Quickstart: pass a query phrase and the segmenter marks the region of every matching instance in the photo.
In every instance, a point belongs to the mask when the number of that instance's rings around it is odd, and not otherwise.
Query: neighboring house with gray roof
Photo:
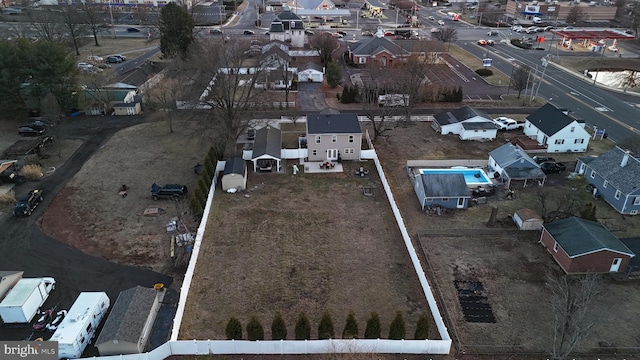
[[[540,242],[553,257],[566,273],[603,273],[624,272],[627,268],[629,262],[635,255],[627,246],[610,232],[600,223],[576,217],[558,220],[543,225],[543,230]]]
[[[165,293],[165,289],[159,290],[138,286],[122,291],[119,295],[95,343],[100,355],[103,356],[140,353],[144,352],[159,309]]]
[[[436,114],[433,121],[432,126],[436,131],[444,135],[453,134],[457,134],[463,140],[492,140],[496,138],[497,134],[497,128],[491,117],[484,111],[475,109],[469,106],[464,107],[453,111],[448,111]]]
[[[384,36],[384,31],[379,27],[377,31],[372,38],[369,38],[348,44],[350,59],[356,64],[375,64],[385,67],[391,67],[397,64],[406,63],[412,56],[423,57],[427,56],[434,57],[445,49],[441,43],[433,41],[397,40],[392,40]]]
[[[580,121],[568,115],[566,110],[559,109],[548,103],[527,116],[524,128],[524,134],[546,147],[548,153],[561,152],[585,152],[588,146],[590,135],[585,129],[585,121]]]
[[[279,14],[277,14],[275,19],[271,23],[269,29],[270,41],[278,40],[284,42],[290,42],[291,46],[298,48],[304,47],[305,41],[305,29],[303,21],[297,14],[287,10]]]
[[[468,187],[463,174],[458,173],[452,174],[420,174],[415,178],[414,189],[422,210],[434,206],[439,206],[447,208],[467,208],[471,198],[471,194]]]
[[[621,214],[632,215],[637,215],[640,210],[640,160],[636,158],[629,153],[619,147],[616,147],[597,157],[579,157],[576,166],[576,172],[583,175],[589,184],[593,186],[593,196],[600,196]]]
[[[362,132],[357,114],[353,113],[341,113],[339,114],[321,114],[307,115],[307,139],[308,157],[309,161],[327,161],[350,160],[360,160],[362,137]]]
[[[523,149],[516,145],[507,143],[490,152],[488,165],[489,171],[494,173],[494,178],[498,178],[507,183],[510,188],[512,180],[523,180],[525,188],[529,180],[537,181],[543,185],[546,179],[546,174],[542,171],[540,167]]]
[[[253,148],[251,161],[253,162],[254,172],[262,171],[265,172],[280,172],[282,169],[281,165],[282,157],[282,135],[280,130],[271,126],[267,126],[256,130],[255,139]]]

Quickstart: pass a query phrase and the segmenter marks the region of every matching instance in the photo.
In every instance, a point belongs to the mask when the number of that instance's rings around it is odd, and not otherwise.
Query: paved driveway
[[[317,83],[300,82],[298,85],[298,97],[297,99],[300,106],[300,111],[320,111],[328,107],[325,101],[324,95],[321,90],[321,84]]]

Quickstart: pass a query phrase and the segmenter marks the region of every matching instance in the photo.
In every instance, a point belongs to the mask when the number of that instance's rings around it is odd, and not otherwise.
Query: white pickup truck
[[[503,130],[503,131],[520,129],[524,128],[524,123],[519,122],[513,119],[505,117],[499,117],[495,119],[492,120],[498,129],[499,130]]]

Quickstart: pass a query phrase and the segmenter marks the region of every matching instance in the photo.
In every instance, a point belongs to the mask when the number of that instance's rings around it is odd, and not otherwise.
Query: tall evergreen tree
[[[226,329],[226,335],[228,340],[241,340],[242,338],[242,325],[239,320],[234,317],[232,317],[227,324]]]
[[[264,330],[262,325],[256,316],[252,316],[247,324],[247,336],[248,340],[253,341],[260,340],[264,340]]]
[[[389,339],[396,340],[400,340],[405,338],[406,332],[405,324],[402,313],[401,311],[397,311],[396,316],[390,325],[389,335]]]
[[[351,339],[358,338],[358,325],[353,311],[350,311],[347,317],[344,329],[342,334],[342,338],[345,339]]]
[[[422,312],[417,322],[414,337],[415,340],[421,340],[428,339],[429,333],[429,317],[427,313],[428,312]]]
[[[163,55],[170,58],[178,57],[184,60],[188,57],[190,47],[194,40],[193,31],[195,24],[194,20],[185,8],[173,2],[170,2],[162,8],[160,15],[160,49]]]
[[[367,322],[364,335],[365,339],[379,339],[381,336],[381,326],[379,316],[376,312],[371,312],[370,316]]]
[[[331,316],[329,312],[326,309],[320,320],[318,327],[318,339],[331,339],[335,337],[333,324]]]
[[[336,62],[332,61],[327,64],[326,69],[326,75],[327,83],[330,87],[334,88],[340,84],[342,77],[342,71],[340,65]]]
[[[285,340],[287,335],[287,328],[282,316],[278,311],[275,315],[271,326],[272,340]]]
[[[311,325],[305,313],[301,313],[297,321],[295,329],[295,340],[309,340],[311,336]]]

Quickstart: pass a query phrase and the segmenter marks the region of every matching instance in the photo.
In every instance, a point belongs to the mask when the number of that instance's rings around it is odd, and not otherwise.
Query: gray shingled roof
[[[304,9],[315,9],[321,4],[323,0],[295,0],[296,4],[298,7],[302,7]]]
[[[302,71],[310,69],[315,70],[321,72],[323,72],[323,70],[322,66],[311,62],[308,62],[304,64],[299,66],[298,68],[298,72],[302,72]]]
[[[357,114],[353,113],[341,113],[339,114],[319,114],[307,115],[307,134],[337,134],[341,133],[348,134],[354,134],[362,132]]]
[[[613,186],[624,194],[632,193],[640,188],[640,161],[636,158],[630,155],[626,165],[622,168],[621,163],[626,151],[618,147],[616,147],[588,162],[588,166],[607,181]]]
[[[535,161],[521,148],[511,143],[507,143],[494,150],[489,153],[489,154],[500,167],[505,167],[518,161],[526,163],[531,165],[530,167],[540,168]]]
[[[468,130],[494,130],[498,131],[494,123],[489,121],[485,121],[487,122],[472,122],[462,123],[462,125],[463,129]]]
[[[387,38],[374,36],[374,37],[354,43],[349,43],[349,48],[352,54],[360,56],[367,55],[365,56],[372,55],[385,51],[397,56],[406,56],[410,55],[410,52]]]
[[[366,0],[363,2],[370,4],[371,6],[380,8],[384,9],[388,9],[388,6],[380,1],[378,0]]]
[[[600,223],[575,217],[559,220],[542,225],[552,235],[554,239],[571,258],[603,250],[608,250],[628,255],[632,257],[635,255],[628,247],[612,234]]]
[[[253,150],[253,159],[257,158],[263,155],[269,155],[274,158],[279,159],[281,158],[282,141],[281,131],[278,129],[270,126],[266,126],[257,130],[256,132]]]
[[[114,340],[123,341],[137,344],[141,336],[147,320],[157,295],[158,291],[151,288],[138,286],[120,292],[119,296],[114,304],[102,330],[96,341],[96,346],[106,342],[110,342]]]
[[[421,174],[422,181],[425,194],[425,197],[442,198],[459,198],[461,197],[470,198],[470,192],[468,188],[463,174],[459,173],[453,174]]]
[[[527,116],[527,120],[548,136],[551,136],[563,129],[576,120],[563,113],[563,111],[548,103]]]
[[[469,106],[466,106],[459,109],[453,111],[449,111],[436,114],[434,117],[438,124],[443,125],[453,124],[479,116],[489,120],[493,119],[484,111],[475,109]]]
[[[225,166],[223,173],[223,175],[232,174],[239,174],[244,176],[245,174],[246,167],[245,165],[245,161],[240,157],[233,157],[226,161]]]

